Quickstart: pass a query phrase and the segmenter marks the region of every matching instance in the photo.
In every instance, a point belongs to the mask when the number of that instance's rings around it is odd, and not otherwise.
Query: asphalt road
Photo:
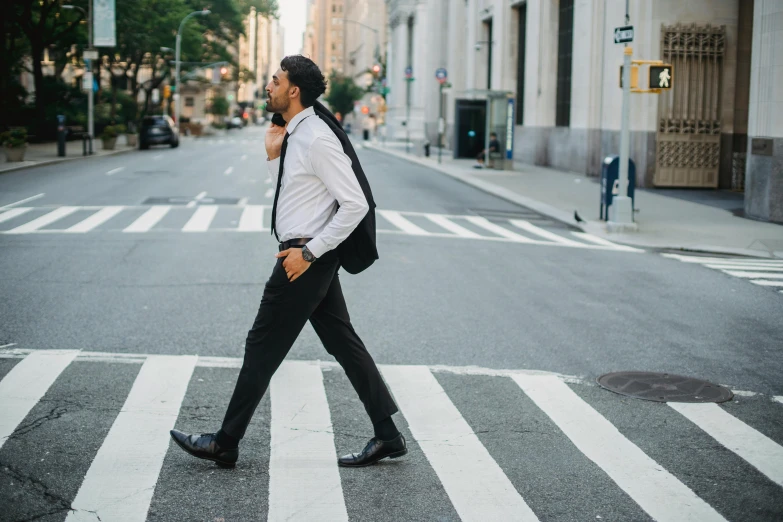
[[[489,505],[512,506],[521,499],[540,520],[678,520],[679,506],[700,509],[694,519],[781,520],[783,514],[783,409],[783,343],[783,294],[695,263],[683,263],[654,252],[594,243],[574,229],[409,162],[361,148],[359,154],[378,203],[379,261],[363,275],[341,277],[355,327],[385,373],[403,413],[396,416],[412,450],[406,458],[363,470],[327,470],[342,490],[323,497],[302,492],[314,511],[292,511],[293,518],[329,520],[335,499],[351,520],[469,520],[486,508],[486,519],[504,516]],[[176,405],[171,422],[184,431],[205,432],[219,428],[264,283],[274,263],[275,243],[268,231],[271,184],[267,183],[262,129],[248,128],[219,137],[183,140],[179,149],[160,148],[0,174],[0,348],[0,379],[35,376],[38,369],[21,366],[28,354],[51,350],[82,351],[53,375],[51,386],[43,388],[0,442],[0,520],[94,520],[88,510],[74,511],[107,446],[150,359],[131,354],[199,356],[199,364],[182,378],[183,395],[169,390]],[[173,446],[163,448],[150,487],[129,490],[128,514],[145,506],[148,520],[253,520],[277,513],[279,498],[269,494],[275,445],[269,430],[274,418],[269,395],[262,402],[241,451],[239,468],[230,472],[190,458]],[[734,400],[707,411],[709,419],[693,420],[668,405],[621,397],[593,384],[601,374],[620,370],[662,371],[702,378],[740,391]],[[359,450],[373,432],[343,372],[333,365],[308,325],[289,355],[291,361],[319,361],[331,427],[312,432],[332,436],[336,455]],[[427,394],[405,386],[420,364],[430,368]],[[709,429],[727,419],[739,422],[729,441]],[[574,401],[564,420],[555,410]],[[14,396],[0,381],[0,398]],[[532,378],[558,375],[558,384]],[[611,428],[601,440],[601,418]],[[139,503],[138,491],[147,491],[152,497]],[[508,519],[526,520],[520,511]]]

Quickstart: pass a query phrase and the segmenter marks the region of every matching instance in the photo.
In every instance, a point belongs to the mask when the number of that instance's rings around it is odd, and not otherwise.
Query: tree
[[[354,83],[353,79],[334,71],[330,74],[329,81],[329,91],[325,99],[329,104],[333,112],[345,115],[349,113],[353,110],[354,102],[362,98],[364,91]]]
[[[208,112],[214,115],[219,116],[225,116],[229,113],[230,105],[226,98],[222,96],[218,96],[213,98],[212,102],[209,108],[208,107]]]

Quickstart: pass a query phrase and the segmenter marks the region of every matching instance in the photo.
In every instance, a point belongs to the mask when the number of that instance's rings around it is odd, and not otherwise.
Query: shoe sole
[[[233,463],[217,459],[204,456],[197,455],[193,453],[187,448],[180,443],[177,439],[172,436],[172,440],[185,452],[193,457],[214,462],[220,467],[226,469],[230,469],[235,467],[237,463]]]
[[[382,460],[387,458],[392,459],[400,458],[408,453],[407,448],[402,450],[385,456],[379,459],[363,464],[345,464],[338,461],[338,467],[345,467],[352,468],[365,467],[370,466],[376,464]]]

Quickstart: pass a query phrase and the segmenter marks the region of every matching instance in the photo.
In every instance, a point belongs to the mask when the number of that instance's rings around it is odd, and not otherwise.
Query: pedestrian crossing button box
[[[602,167],[601,178],[601,190],[600,219],[607,221],[609,213],[609,207],[612,203],[614,195],[619,194],[619,173],[620,161],[619,154],[605,157]],[[627,195],[632,201],[632,209],[635,208],[635,180],[636,174],[635,163],[629,158],[628,174],[629,180]]]

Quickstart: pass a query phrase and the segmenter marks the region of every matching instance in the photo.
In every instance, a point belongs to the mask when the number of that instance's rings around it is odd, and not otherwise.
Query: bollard
[[[57,129],[57,153],[58,157],[66,157],[66,138],[65,119],[65,115],[57,115],[57,120],[58,124]]]

